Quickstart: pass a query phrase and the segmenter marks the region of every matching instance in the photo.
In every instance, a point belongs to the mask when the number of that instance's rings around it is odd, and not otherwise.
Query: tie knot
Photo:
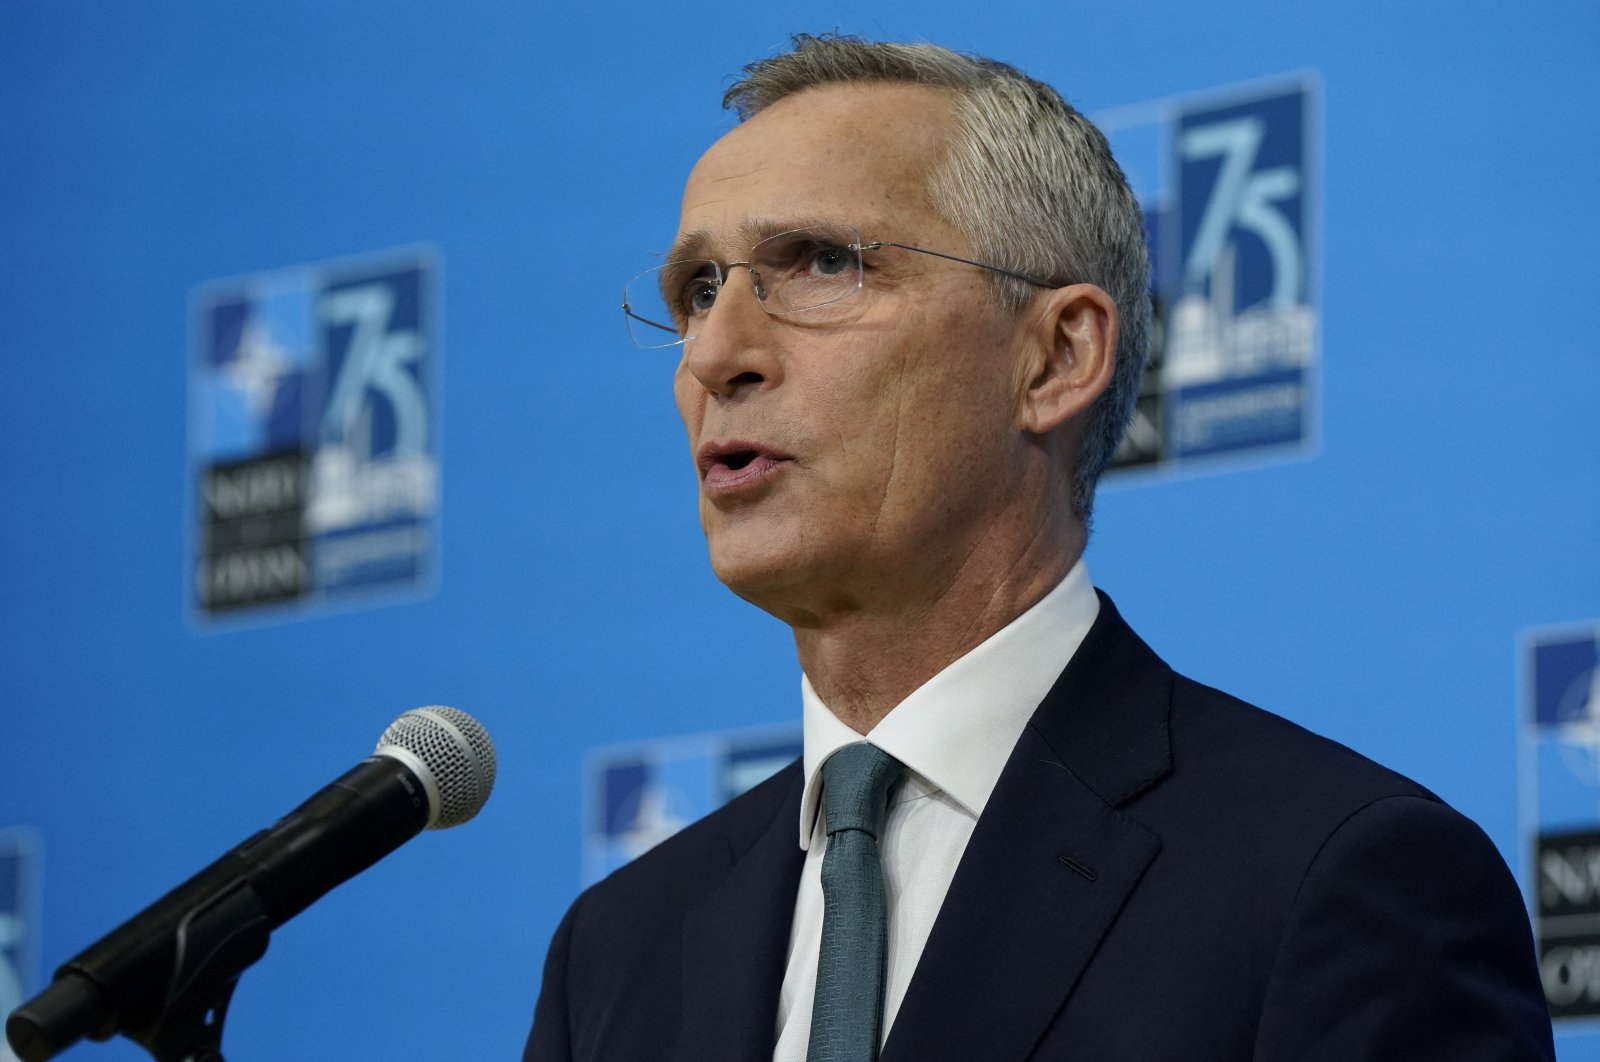
[[[844,747],[831,756],[822,766],[824,811],[827,831],[830,836],[842,830],[861,830],[876,839],[880,833],[886,809],[888,790],[902,770],[902,765],[886,752],[869,744],[859,743]]]

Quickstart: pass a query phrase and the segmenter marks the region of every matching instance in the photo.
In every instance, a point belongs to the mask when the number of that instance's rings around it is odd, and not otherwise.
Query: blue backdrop
[[[392,716],[416,704],[451,703],[479,716],[499,746],[501,782],[485,813],[466,828],[420,838],[280,931],[237,995],[226,1038],[230,1059],[514,1058],[525,1034],[547,938],[579,885],[583,760],[595,746],[797,718],[797,670],[785,628],[728,595],[710,575],[694,513],[693,475],[669,393],[672,359],[630,347],[617,313],[619,284],[670,241],[683,177],[729,121],[717,102],[732,74],[800,29],[931,40],[1012,60],[1092,113],[1298,71],[1321,80],[1319,444],[1307,455],[1124,481],[1102,493],[1088,563],[1137,629],[1180,670],[1287,715],[1417,778],[1483,825],[1524,879],[1518,791],[1518,638],[1528,627],[1600,618],[1600,434],[1594,429],[1600,373],[1592,322],[1600,133],[1600,18],[1591,2],[1538,4],[1507,18],[1503,4],[1145,4],[772,3],[731,7],[506,3],[85,3],[14,0],[0,8],[0,489],[0,826],[29,826],[42,841],[41,938],[14,958],[31,987],[56,964],[363,756]],[[213,279],[417,244],[439,262],[441,517],[436,587],[412,600],[209,627],[191,623],[187,409],[190,292]],[[1600,1035],[1562,1030],[1562,1058],[1600,1058]],[[132,1046],[77,1047],[68,1058],[138,1059]]]

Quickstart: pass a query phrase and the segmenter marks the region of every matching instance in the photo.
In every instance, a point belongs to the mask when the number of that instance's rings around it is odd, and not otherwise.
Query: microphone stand
[[[164,1006],[150,1024],[124,1034],[145,1047],[157,1062],[224,1062],[221,1046],[224,1019],[241,974],[265,954],[272,926],[253,887],[241,880],[237,886],[183,920],[177,931],[177,950]]]
[[[240,975],[266,953],[272,931],[349,877],[365,869],[428,826],[448,826],[472,817],[487,796],[494,777],[494,750],[476,720],[453,709],[436,706],[405,714],[385,732],[377,750],[272,826],[255,834],[62,966],[45,990],[10,1014],[5,1035],[22,1062],[44,1062],[85,1037],[103,1042],[119,1034],[143,1046],[157,1062],[222,1062],[222,1026]],[[449,782],[441,797],[439,778]]]
[[[46,1060],[82,1037],[104,1041],[120,1033],[145,1048],[156,1062],[224,1062],[221,1045],[224,1018],[241,974],[266,953],[272,925],[255,889],[241,877],[211,900],[185,914],[173,930],[170,969],[165,985],[149,986],[149,1008],[142,1005],[120,1015],[93,970],[82,968],[74,960],[61,968],[47,989],[12,1014],[5,1031],[22,1062]],[[141,941],[136,922],[123,940],[128,950],[117,949],[105,958],[111,967]]]

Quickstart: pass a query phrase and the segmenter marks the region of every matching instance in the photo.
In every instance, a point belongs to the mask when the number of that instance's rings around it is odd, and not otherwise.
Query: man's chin
[[[814,558],[795,548],[779,548],[769,541],[760,547],[712,539],[709,551],[712,568],[718,579],[736,595],[766,611],[779,615],[792,605],[794,597],[816,579]]]
[[[755,599],[760,595],[777,592],[794,582],[794,576],[780,558],[772,556],[756,556],[713,549],[711,553],[712,568],[718,579],[734,593],[754,603],[761,604]]]

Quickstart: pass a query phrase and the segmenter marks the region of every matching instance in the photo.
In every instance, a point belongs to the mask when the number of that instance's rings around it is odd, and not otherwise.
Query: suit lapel
[[[684,925],[680,1038],[675,1057],[685,1062],[742,1062],[771,1056],[777,1004],[785,967],[796,890],[804,856],[795,838],[803,779],[797,762],[771,783],[781,799],[754,811],[728,830],[730,872],[689,911]]]
[[[1066,999],[1125,902],[1161,848],[1158,836],[1116,808],[1164,777],[1172,769],[1167,728],[1172,672],[1137,638],[1102,594],[1100,617],[1018,742],[966,849],[885,1046],[883,1062],[983,1059],[992,1062],[1026,1059]]]

